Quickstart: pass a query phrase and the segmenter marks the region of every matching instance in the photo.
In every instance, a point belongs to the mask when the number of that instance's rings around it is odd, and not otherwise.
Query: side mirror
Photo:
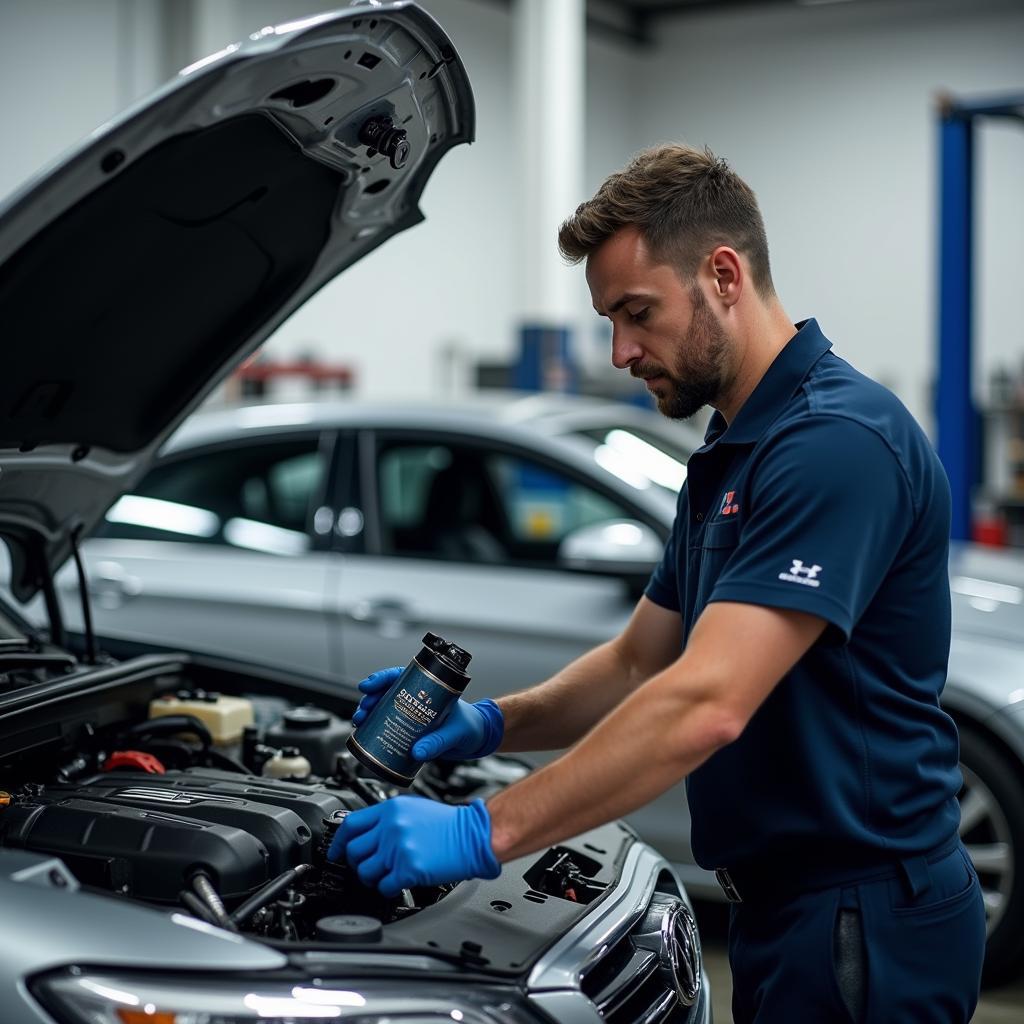
[[[558,565],[567,569],[622,578],[628,585],[631,593],[641,594],[651,573],[662,557],[664,546],[662,541],[650,527],[634,520],[620,519],[593,524],[573,530],[563,538],[558,550]]]

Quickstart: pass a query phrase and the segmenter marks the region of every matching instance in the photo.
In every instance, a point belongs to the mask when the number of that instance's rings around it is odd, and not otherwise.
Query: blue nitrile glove
[[[422,797],[400,796],[349,814],[338,828],[327,853],[330,861],[347,860],[365,885],[374,886],[386,897],[395,897],[405,888],[459,881],[471,878],[496,878],[502,869],[492,850],[490,816],[482,800],[465,805],[446,805]]]
[[[397,666],[379,670],[366,677],[358,684],[358,688],[363,694],[357,709],[352,718],[353,725],[358,726],[363,722],[369,713],[376,705],[384,693],[401,675],[404,671],[404,666]]]
[[[441,723],[418,740],[411,751],[413,757],[423,762],[443,757],[449,760],[467,760],[483,757],[494,752],[501,745],[504,729],[504,716],[495,701],[486,699],[471,704],[460,698],[451,707]],[[364,694],[352,720],[357,727],[378,702],[381,696],[402,674],[404,667],[398,666],[377,671],[360,682],[359,688]]]

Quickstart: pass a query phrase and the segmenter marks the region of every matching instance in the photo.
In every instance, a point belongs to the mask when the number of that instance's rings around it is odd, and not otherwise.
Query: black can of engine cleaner
[[[386,781],[405,787],[411,784],[423,763],[411,756],[412,747],[426,733],[440,725],[452,705],[465,690],[470,680],[465,671],[472,657],[468,652],[429,631],[423,638],[424,646],[347,741],[348,750],[374,775]]]

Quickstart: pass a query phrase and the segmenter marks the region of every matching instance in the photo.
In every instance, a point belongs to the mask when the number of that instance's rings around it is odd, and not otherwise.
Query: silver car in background
[[[560,395],[521,397],[485,394],[461,403],[418,407],[336,401],[291,405],[258,405],[196,415],[171,439],[149,477],[111,509],[99,533],[85,544],[97,631],[109,641],[140,639],[163,646],[232,651],[239,656],[353,680],[381,666],[404,663],[427,626],[451,637],[474,653],[474,696],[497,696],[539,681],[622,628],[668,536],[688,456],[702,441],[692,429],[627,404]],[[1024,559],[963,546],[950,559],[955,631],[943,705],[961,727],[963,781],[961,831],[982,880],[989,919],[988,979],[995,980],[1018,970],[1024,946]],[[714,877],[693,864],[684,789],[681,785],[628,820],[674,862],[692,893],[720,898]],[[61,575],[70,617],[75,607],[73,572]]]

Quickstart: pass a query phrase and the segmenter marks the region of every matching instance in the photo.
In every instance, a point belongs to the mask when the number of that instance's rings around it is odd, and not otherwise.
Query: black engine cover
[[[352,793],[208,769],[193,769],[157,775],[124,771],[98,775],[75,784],[52,784],[16,802],[0,817],[0,845],[59,855],[83,884],[101,886],[146,900],[174,902],[193,871],[200,867],[210,875],[226,900],[239,899],[288,868],[311,862],[324,818],[335,810],[359,808],[363,802]]]

